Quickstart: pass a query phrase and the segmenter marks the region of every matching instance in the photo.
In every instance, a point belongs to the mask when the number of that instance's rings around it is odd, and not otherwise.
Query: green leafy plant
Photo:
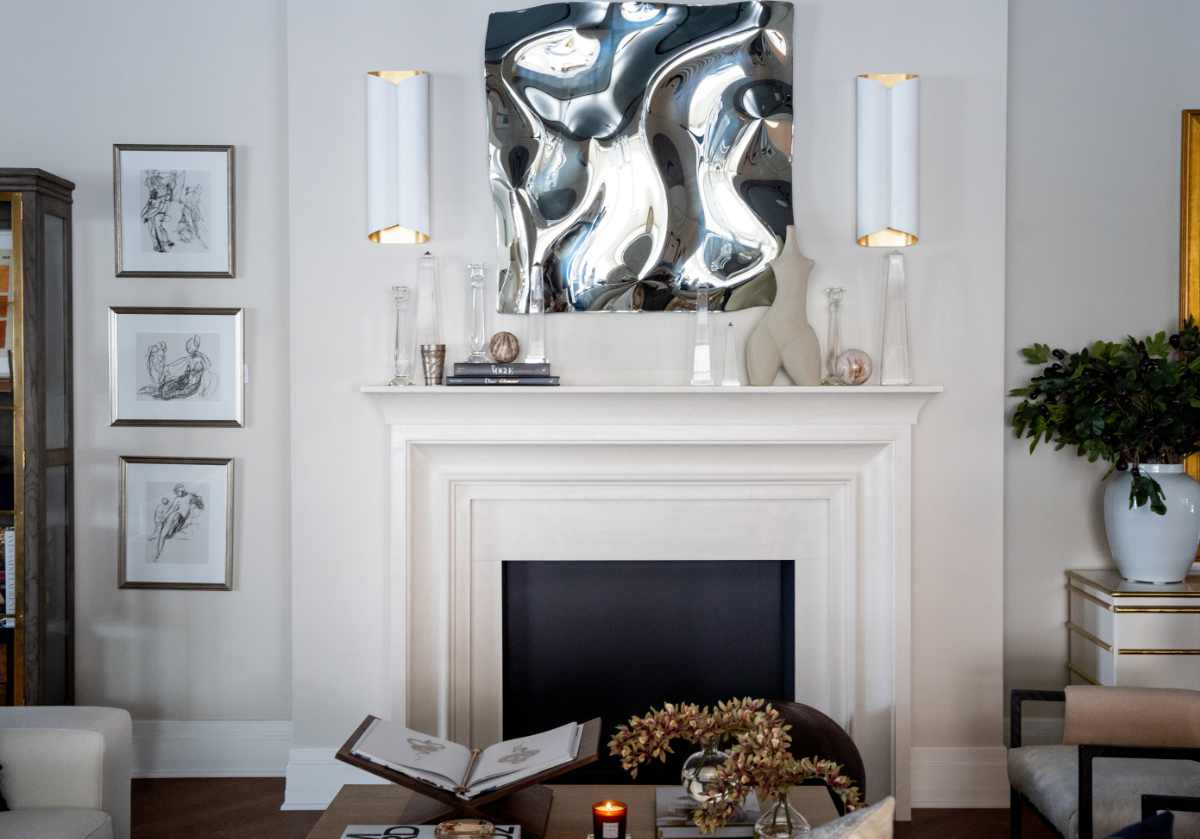
[[[1074,353],[1038,342],[1020,351],[1028,363],[1044,367],[1026,386],[1012,390],[1009,395],[1022,398],[1010,420],[1016,436],[1030,438],[1030,454],[1043,441],[1054,444],[1056,450],[1071,446],[1091,463],[1101,459],[1111,465],[1105,479],[1115,470],[1131,472],[1130,507],[1148,505],[1159,516],[1167,511],[1162,489],[1153,477],[1140,471],[1142,463],[1180,463],[1189,455],[1200,450],[1200,328],[1191,317],[1180,331],[1169,336],[1164,332],[1138,340],[1131,336],[1120,342],[1098,341]]]

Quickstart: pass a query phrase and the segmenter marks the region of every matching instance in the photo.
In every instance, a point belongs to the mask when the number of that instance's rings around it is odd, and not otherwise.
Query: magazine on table
[[[434,839],[435,835],[436,825],[348,825],[343,832],[340,839]],[[521,827],[517,825],[494,825],[493,836],[497,839],[521,839]]]
[[[422,733],[388,721],[374,720],[354,746],[352,753],[356,756],[469,799],[574,760],[577,755],[583,727],[574,722],[537,734],[508,740],[480,750]]]

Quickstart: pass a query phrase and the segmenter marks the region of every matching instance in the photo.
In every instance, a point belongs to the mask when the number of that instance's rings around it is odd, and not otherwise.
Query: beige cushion
[[[103,736],[95,731],[48,728],[0,728],[0,790],[11,809],[46,807],[63,807],[97,809],[102,807],[104,740]]]
[[[1155,747],[1200,747],[1200,691],[1169,689],[1096,686],[1071,686],[1066,688],[1066,705],[1063,743],[1068,744],[1094,744]]]
[[[1141,795],[1147,793],[1171,795],[1195,795],[1200,788],[1200,764],[1189,761],[1099,758],[1093,761],[1093,824],[1095,837],[1107,836],[1141,820]],[[1036,809],[1051,822],[1066,839],[1075,839],[1078,835],[1078,747],[1063,745],[1022,747],[1008,751],[1008,774],[1011,785],[1025,796]],[[1180,837],[1200,836],[1200,814],[1177,813],[1175,832]]]
[[[76,808],[33,808],[0,813],[0,839],[114,839],[112,820],[108,814],[100,810]]]
[[[848,814],[841,818],[815,828],[804,836],[808,839],[893,839],[894,812],[895,804],[894,798],[889,797],[874,805]]]

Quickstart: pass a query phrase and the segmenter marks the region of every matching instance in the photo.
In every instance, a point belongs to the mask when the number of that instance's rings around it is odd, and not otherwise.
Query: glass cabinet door
[[[16,289],[20,278],[21,200],[19,195],[0,193],[0,582],[0,594],[3,598],[0,621],[0,704],[22,703],[21,665],[17,642],[18,584],[15,551],[15,418],[12,379],[12,359],[13,321],[16,311]]]

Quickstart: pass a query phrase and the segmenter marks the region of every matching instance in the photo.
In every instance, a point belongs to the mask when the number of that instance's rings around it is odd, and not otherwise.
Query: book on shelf
[[[499,377],[459,376],[448,376],[445,383],[450,386],[559,386],[559,376],[511,376]]]
[[[385,825],[348,825],[341,835],[341,839],[434,839],[437,825]],[[521,839],[521,827],[517,825],[498,825],[493,826],[493,836],[497,839]]]
[[[754,836],[754,823],[761,815],[761,809],[754,793],[750,793],[735,815],[723,826],[710,833],[703,834],[691,818],[692,813],[699,805],[680,786],[655,788],[655,817],[657,839],[694,839],[702,836],[714,839],[740,839]]]
[[[460,362],[454,364],[454,377],[506,377],[529,376],[551,376],[551,365],[547,363],[527,363],[523,362],[495,363]]]
[[[583,727],[574,722],[537,734],[508,740],[480,750],[418,732],[396,723],[375,719],[350,750],[354,756],[447,791],[467,800],[575,760],[578,752]]]
[[[16,555],[15,528],[4,528],[2,537],[4,578],[4,608],[5,614],[16,605],[16,576],[15,561]],[[7,618],[0,621],[0,628],[15,628],[15,618]]]

